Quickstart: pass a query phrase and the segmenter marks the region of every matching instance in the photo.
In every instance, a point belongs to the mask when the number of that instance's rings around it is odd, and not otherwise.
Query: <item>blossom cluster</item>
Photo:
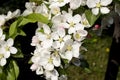
[[[4,66],[7,62],[7,60],[6,59],[10,57],[10,54],[16,54],[17,53],[17,49],[13,46],[14,42],[15,41],[11,38],[7,39],[7,42],[5,39],[5,34],[3,34],[3,31],[0,27],[0,66]]]
[[[16,48],[12,45],[14,45],[14,40],[12,38],[8,38],[6,41],[6,33],[5,35],[3,30],[5,23],[11,19],[19,16],[20,15],[20,11],[18,8],[17,10],[13,12],[9,11],[7,14],[7,15],[2,14],[1,16],[0,14],[0,66],[4,66],[7,62],[7,58],[11,57],[10,56],[10,54],[16,54],[17,52],[17,48]]]
[[[37,22],[37,26],[38,26],[35,32],[35,34],[32,38],[31,46],[33,46],[36,48],[35,49],[32,53],[31,51],[32,57],[31,59],[32,63],[32,64],[30,68],[32,71],[36,71],[36,74],[39,75],[44,75],[47,80],[65,80],[67,79],[65,75],[60,75],[58,70],[56,70],[60,67],[61,68],[65,67],[63,65],[63,61],[66,65],[67,62],[69,64],[73,58],[80,58],[80,54],[81,48],[83,41],[86,37],[88,33],[86,30],[86,28],[92,27],[91,26],[84,12],[82,13],[77,13],[74,11],[82,6],[83,8],[84,6],[91,10],[94,15],[98,15],[99,13],[106,14],[110,12],[110,10],[107,6],[111,4],[112,0],[40,0],[43,2],[39,5],[38,3],[34,2],[26,2],[25,6],[26,8],[23,12],[22,14],[21,14],[19,9],[13,12],[9,11],[6,16],[5,14],[0,15],[0,66],[4,66],[7,62],[7,58],[9,58],[11,54],[16,54],[17,52],[17,48],[14,47],[14,41],[12,38],[8,37],[7,38],[5,33],[4,35],[4,27],[7,21],[8,21],[11,19],[22,16],[24,18],[23,19],[27,20],[26,17],[27,15],[27,18],[29,14],[35,13],[39,13],[46,17],[47,17],[50,22],[51,23],[46,24],[41,22]],[[23,21],[24,22],[20,24],[24,24],[28,23]]]
[[[88,32],[84,29],[91,27],[91,26],[86,18],[85,14],[74,14],[74,10],[80,7],[80,6],[84,6],[86,5],[89,7],[87,8],[92,8],[92,11],[94,15],[98,15],[100,8],[101,13],[105,14],[110,12],[108,11],[110,11],[106,6],[112,2],[112,0],[51,0],[47,1],[42,1],[44,2],[40,5],[37,5],[33,2],[27,2],[25,6],[26,6],[26,10],[24,11],[22,15],[25,16],[31,13],[40,13],[42,14],[50,20],[51,20],[51,24],[46,24],[39,22],[37,23],[38,27],[35,32],[35,34],[32,39],[31,45],[36,47],[33,53],[31,54],[33,55],[31,59],[32,63],[31,70],[36,72],[37,75],[41,75],[43,74],[47,80],[56,80],[60,79],[59,74],[59,73],[56,68],[57,67],[62,67],[62,60],[67,60],[67,64],[68,63],[72,60],[73,57],[78,58],[80,57],[80,48],[82,45],[83,41],[87,35]],[[69,5],[67,8],[67,10],[68,11],[60,9],[63,7],[67,5]]]

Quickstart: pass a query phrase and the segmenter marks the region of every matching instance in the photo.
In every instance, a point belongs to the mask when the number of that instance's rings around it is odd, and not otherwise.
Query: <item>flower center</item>
[[[6,46],[5,50],[6,48],[6,51],[9,51],[10,47]]]
[[[75,23],[74,22],[70,22],[70,27],[74,27]]]
[[[53,8],[54,14],[58,14],[59,13],[59,9],[58,8],[54,8],[54,10]]]
[[[59,42],[62,42],[63,40],[63,38],[59,38]]]
[[[48,60],[48,63],[52,63],[53,61],[52,57],[51,59],[50,57]]]
[[[68,51],[71,51],[72,50],[72,46],[70,45],[68,45],[67,48]]]
[[[51,37],[51,35],[47,34],[46,33],[47,39],[50,39]]]
[[[80,39],[81,35],[80,37],[80,34],[76,33],[75,36],[77,39]]]
[[[56,56],[58,55],[58,51],[56,49],[54,52],[55,57]]]
[[[60,3],[65,1],[63,0],[58,0],[59,3],[60,1]]]
[[[0,59],[4,57],[4,55],[2,54],[0,54]]]
[[[96,4],[96,7],[99,8],[101,7],[101,3],[100,2]]]
[[[84,25],[88,25],[88,24],[87,20],[85,20],[81,23]]]

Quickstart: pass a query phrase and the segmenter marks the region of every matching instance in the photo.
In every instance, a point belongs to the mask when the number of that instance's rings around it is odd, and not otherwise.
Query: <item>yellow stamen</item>
[[[72,50],[72,46],[70,45],[68,45],[67,48],[68,51],[71,51]]]
[[[101,3],[100,2],[96,4],[96,7],[99,8],[101,7]]]
[[[88,25],[88,24],[87,20],[85,20],[81,23],[84,25]]]
[[[74,27],[75,23],[73,22],[71,22],[70,25],[70,27]]]
[[[65,1],[63,0],[58,0],[59,3],[60,1],[60,3]]]
[[[77,39],[80,39],[81,35],[80,37],[80,34],[76,33],[75,36]]]
[[[48,60],[48,63],[52,63],[53,61],[52,57],[51,59],[50,57]]]
[[[4,57],[4,55],[2,54],[0,54],[0,59]]]
[[[63,38],[59,38],[59,41],[62,42],[63,40]]]
[[[47,39],[50,39],[51,37],[51,35],[47,34],[46,33]]]

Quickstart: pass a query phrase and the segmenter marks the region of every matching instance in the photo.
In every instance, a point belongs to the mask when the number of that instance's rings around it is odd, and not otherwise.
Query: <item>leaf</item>
[[[93,13],[89,10],[86,10],[85,13],[87,19],[90,25],[93,26],[93,25],[99,17],[100,15],[101,14],[96,15],[92,14]]]
[[[0,66],[0,80],[6,80],[6,76],[3,70],[3,67]]]
[[[43,23],[48,24],[49,22],[48,18],[42,15],[42,14],[37,13],[33,13],[31,14],[27,16],[26,15],[26,19],[33,20],[38,22],[42,22]]]
[[[31,19],[23,18],[21,22],[20,22],[18,26],[23,26],[29,23],[35,23],[37,21],[33,19]]]
[[[19,29],[19,31],[18,35],[25,36],[26,36],[26,33],[21,29]]]
[[[9,64],[6,69],[6,74],[7,72],[6,79],[9,80],[17,80],[19,73],[19,68],[14,60],[11,60]]]
[[[9,30],[9,36],[12,37],[16,32],[17,34],[17,27],[18,21],[16,21],[12,23]]]

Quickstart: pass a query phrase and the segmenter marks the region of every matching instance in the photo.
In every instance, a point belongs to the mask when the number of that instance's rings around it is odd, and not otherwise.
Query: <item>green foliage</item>
[[[9,37],[15,38],[18,34],[19,35],[26,36],[26,35],[22,29],[23,26],[29,23],[41,22],[47,24],[49,23],[49,20],[47,18],[40,14],[36,13],[33,13],[29,15],[24,17],[19,17],[16,21],[11,24],[9,31]]]
[[[3,67],[5,68],[1,67],[0,68],[0,80],[17,80],[17,78],[19,74],[19,68],[14,60],[10,60],[10,61],[7,66]]]
[[[86,10],[85,13],[87,19],[90,25],[93,26],[96,21],[100,16],[100,14],[97,15],[97,16],[93,14],[92,13],[90,10]]]

